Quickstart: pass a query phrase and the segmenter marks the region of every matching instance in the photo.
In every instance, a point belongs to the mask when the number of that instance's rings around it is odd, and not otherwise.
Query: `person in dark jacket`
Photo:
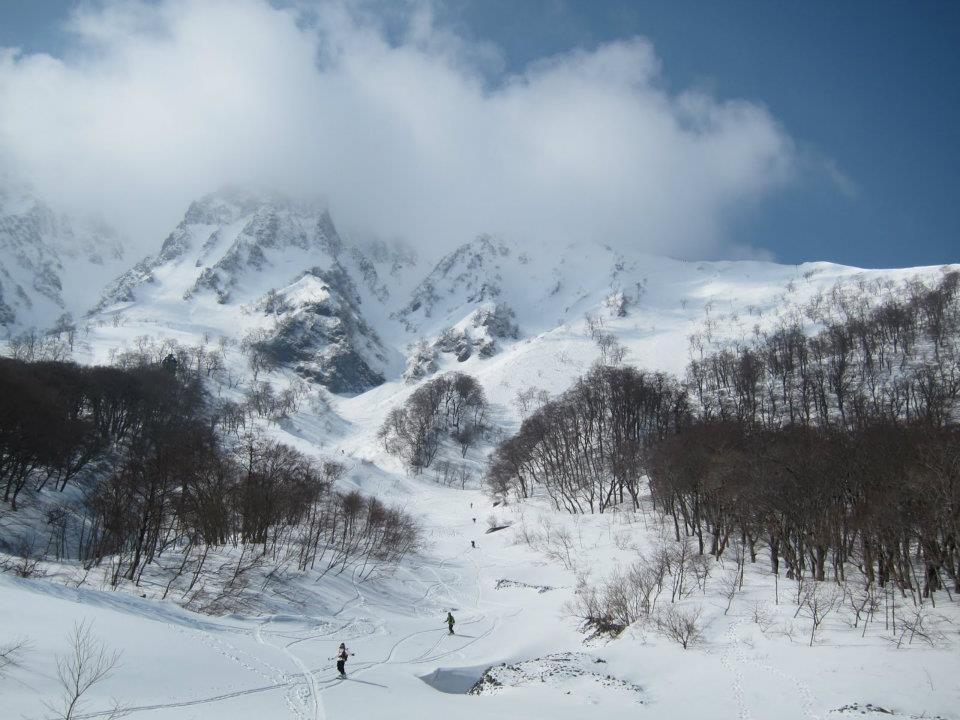
[[[454,634],[454,629],[455,620],[451,612],[448,611],[448,613],[446,621],[448,625],[449,630],[449,634]]]
[[[337,662],[336,665],[341,678],[346,678],[345,665],[347,658],[353,653],[349,653],[344,643],[340,643],[336,657]]]

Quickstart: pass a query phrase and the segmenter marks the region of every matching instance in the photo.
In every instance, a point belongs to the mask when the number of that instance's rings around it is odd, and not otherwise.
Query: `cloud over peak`
[[[716,256],[732,252],[734,241],[723,232],[727,221],[788,181],[797,161],[791,140],[762,106],[744,101],[724,101],[700,92],[671,93],[664,89],[659,61],[649,41],[634,38],[542,59],[515,75],[503,76],[496,47],[468,41],[435,22],[426,4],[405,7],[397,33],[369,5],[334,2],[279,10],[264,0],[162,0],[156,3],[116,1],[81,7],[69,22],[72,42],[62,57],[0,51],[0,158],[47,196],[71,209],[95,210],[118,224],[144,250],[152,250],[190,200],[226,183],[273,187],[287,193],[324,196],[339,223],[356,232],[403,238],[424,250],[441,250],[485,231],[529,241],[593,240],[679,256]]]

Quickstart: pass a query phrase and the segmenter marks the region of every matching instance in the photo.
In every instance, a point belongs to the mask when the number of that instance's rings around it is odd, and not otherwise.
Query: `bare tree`
[[[60,687],[60,701],[46,703],[47,708],[54,714],[50,716],[56,720],[72,720],[80,716],[83,699],[90,689],[108,678],[119,663],[120,653],[108,650],[105,644],[94,636],[89,622],[83,621],[75,625],[69,637],[69,648],[66,654],[57,656],[56,661],[58,682]],[[119,717],[121,711],[117,710],[110,717]]]
[[[940,633],[930,629],[926,623],[928,613],[925,607],[919,605],[911,616],[901,619],[900,624],[901,631],[899,637],[896,638],[896,646],[899,650],[906,638],[908,644],[912,644],[914,639],[918,639],[931,646],[935,646],[937,640],[942,639]]]
[[[36,553],[32,540],[23,539],[18,543],[15,554],[0,560],[0,571],[10,573],[22,578],[42,577],[45,573],[41,566],[43,557]]]
[[[720,581],[720,585],[723,596],[727,601],[724,611],[724,615],[727,615],[731,607],[733,601],[740,586],[740,567],[725,572]]]
[[[0,677],[3,677],[10,669],[18,667],[21,663],[22,657],[30,648],[30,643],[28,639],[23,637],[4,644],[0,646]]]
[[[842,595],[832,586],[825,587],[821,584],[805,581],[801,583],[803,587],[803,597],[799,611],[812,621],[809,644],[812,648],[817,633],[826,617],[842,603]]]
[[[681,608],[671,605],[657,611],[653,616],[653,624],[658,633],[670,640],[679,643],[685,649],[702,639],[702,628],[700,624],[701,608]]]

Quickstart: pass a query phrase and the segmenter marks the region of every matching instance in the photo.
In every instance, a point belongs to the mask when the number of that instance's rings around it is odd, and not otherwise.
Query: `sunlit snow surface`
[[[351,575],[286,577],[234,616],[212,617],[183,610],[173,597],[161,602],[163,575],[147,573],[144,587],[107,591],[96,567],[78,590],[79,567],[51,567],[46,580],[20,580],[0,574],[0,642],[26,636],[32,643],[20,666],[0,681],[0,718],[42,717],[42,700],[55,694],[55,655],[65,650],[67,634],[76,621],[90,621],[95,634],[123,656],[112,678],[90,690],[81,717],[97,717],[117,700],[136,718],[325,718],[499,718],[728,718],[925,717],[960,718],[960,613],[955,602],[939,601],[930,618],[939,638],[934,646],[916,642],[897,649],[878,619],[862,638],[843,611],[829,617],[817,645],[807,648],[808,621],[794,617],[793,584],[781,578],[777,596],[763,560],[747,569],[745,585],[726,616],[718,589],[683,601],[704,607],[705,641],[687,651],[638,626],[615,640],[586,638],[568,611],[578,575],[522,542],[522,527],[537,529],[543,520],[568,529],[575,542],[576,570],[596,581],[657,539],[660,529],[653,513],[560,517],[539,501],[497,508],[477,489],[440,488],[431,472],[412,478],[376,441],[376,431],[386,413],[414,389],[400,379],[402,364],[390,359],[387,383],[352,398],[314,391],[314,399],[285,421],[267,425],[270,433],[306,452],[348,465],[343,484],[400,504],[422,518],[429,544],[390,575],[359,583]],[[705,332],[718,343],[750,338],[755,326],[769,327],[839,281],[852,287],[888,277],[898,283],[919,273],[934,282],[942,270],[864,271],[827,264],[690,263],[651,257],[622,258],[600,245],[520,250],[474,248],[431,279],[432,305],[393,316],[410,300],[411,276],[426,277],[431,267],[417,265],[392,275],[386,262],[376,266],[388,294],[383,300],[361,287],[363,314],[399,358],[409,342],[463,322],[482,303],[505,302],[514,310],[521,334],[488,359],[440,357],[441,367],[477,375],[494,405],[493,418],[509,434],[519,423],[516,392],[535,386],[557,394],[600,357],[585,329],[584,313],[595,313],[628,350],[627,362],[680,373],[689,359],[690,335]],[[270,287],[298,297],[325,292],[295,277],[312,258],[283,256],[223,304],[202,293],[182,299],[197,277],[197,252],[156,270],[154,283],[92,317],[74,352],[81,362],[107,362],[115,349],[132,348],[140,335],[214,345],[221,334],[234,340],[268,321],[252,309]],[[613,317],[605,301],[617,290],[640,296],[624,317]],[[337,679],[332,658],[340,641],[351,649],[347,680]],[[247,371],[238,349],[231,347],[226,359],[239,376]],[[477,478],[487,446],[467,458]],[[294,378],[288,371],[266,376],[280,388]],[[490,515],[509,529],[484,534]],[[456,617],[456,635],[449,635],[444,620],[449,609]],[[214,394],[237,397],[242,388],[213,387]],[[468,692],[482,676],[496,679]]]

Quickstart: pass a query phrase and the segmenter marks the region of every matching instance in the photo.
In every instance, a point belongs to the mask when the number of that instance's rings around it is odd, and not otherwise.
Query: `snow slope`
[[[845,610],[831,614],[819,642],[808,648],[809,623],[789,599],[794,583],[774,585],[762,562],[747,568],[745,583],[727,615],[718,585],[721,567],[706,588],[682,602],[702,609],[704,641],[687,650],[639,626],[613,640],[585,637],[568,609],[579,576],[598,582],[631,553],[650,547],[663,531],[651,510],[586,517],[559,516],[537,501],[497,508],[477,488],[484,448],[466,458],[474,479],[465,489],[442,487],[431,472],[412,478],[375,440],[383,416],[416,389],[401,376],[410,344],[420,338],[435,352],[439,371],[457,369],[477,376],[494,406],[493,416],[503,433],[512,431],[522,418],[516,394],[534,387],[558,394],[602,355],[589,329],[613,334],[637,366],[680,372],[696,349],[749,338],[755,330],[801,314],[803,303],[837,286],[866,286],[877,301],[914,275],[935,282],[942,269],[863,270],[822,263],[788,266],[757,262],[692,263],[643,255],[625,256],[597,243],[537,249],[482,236],[430,266],[402,252],[345,242],[322,207],[230,191],[194,203],[155,257],[144,260],[107,288],[74,352],[83,362],[107,362],[116,352],[144,345],[140,338],[222,348],[227,369],[238,383],[212,381],[215,393],[237,397],[251,382],[239,343],[251,334],[303,342],[259,377],[281,387],[302,376],[314,383],[313,401],[268,428],[273,435],[306,452],[348,464],[343,484],[403,505],[422,517],[429,544],[392,574],[362,583],[351,577],[286,576],[263,590],[241,613],[218,618],[189,612],[163,595],[163,575],[158,569],[142,587],[106,591],[101,571],[50,565],[48,579],[23,580],[0,574],[0,644],[24,635],[32,644],[21,665],[0,680],[1,717],[40,717],[40,700],[55,695],[55,661],[74,622],[91,622],[94,633],[123,656],[111,678],[92,689],[80,717],[105,717],[114,699],[143,718],[613,718],[821,718],[857,715],[960,718],[960,610],[945,595],[927,612],[932,643],[896,641],[879,617],[862,633]],[[356,354],[374,374],[349,387],[331,385],[329,369],[340,352]],[[331,657],[342,640],[353,652],[345,682],[336,678]],[[443,347],[451,336],[477,344],[463,361]],[[544,539],[565,534],[571,543],[567,557]],[[448,635],[443,621],[449,609],[457,617],[456,636]],[[486,535],[488,520],[509,528]]]
[[[83,220],[56,213],[27,187],[0,176],[0,328],[49,327],[66,311],[78,317],[92,304],[99,289],[123,268],[123,246],[114,232],[104,224]]]
[[[33,644],[24,667],[2,681],[5,717],[31,716],[41,695],[52,692],[51,663],[75,620],[92,622],[95,633],[124,656],[114,675],[91,693],[82,717],[97,717],[117,699],[139,718],[349,718],[446,717],[477,718],[821,718],[838,715],[842,706],[871,703],[906,717],[956,717],[958,656],[955,607],[943,609],[943,630],[953,636],[935,649],[919,644],[896,649],[879,626],[862,638],[839,615],[829,621],[826,635],[814,649],[806,646],[806,628],[787,601],[775,606],[770,580],[752,569],[730,615],[723,616],[723,601],[711,596],[693,598],[706,609],[707,640],[687,652],[652,634],[634,630],[612,643],[586,643],[563,608],[570,596],[573,574],[517,541],[513,530],[483,536],[470,517],[497,511],[504,520],[535,524],[543,508],[495,510],[476,491],[441,489],[417,481],[403,483],[408,502],[426,511],[435,545],[389,579],[355,585],[346,577],[319,586],[308,582],[286,589],[294,601],[285,610],[258,617],[209,618],[188,613],[172,605],[116,592],[68,588],[46,580],[0,579],[0,612],[18,621],[5,632],[28,635]],[[595,517],[550,519],[576,532],[579,560],[598,575],[611,565],[617,542],[645,542],[652,518]],[[337,680],[331,658],[341,640],[352,650],[347,681]],[[488,667],[503,685],[488,685],[477,695],[465,693]],[[522,585],[496,590],[497,581],[505,579],[555,588],[542,593]],[[456,635],[449,636],[443,622],[448,607],[457,618]],[[767,614],[762,627],[752,620],[757,606]]]

